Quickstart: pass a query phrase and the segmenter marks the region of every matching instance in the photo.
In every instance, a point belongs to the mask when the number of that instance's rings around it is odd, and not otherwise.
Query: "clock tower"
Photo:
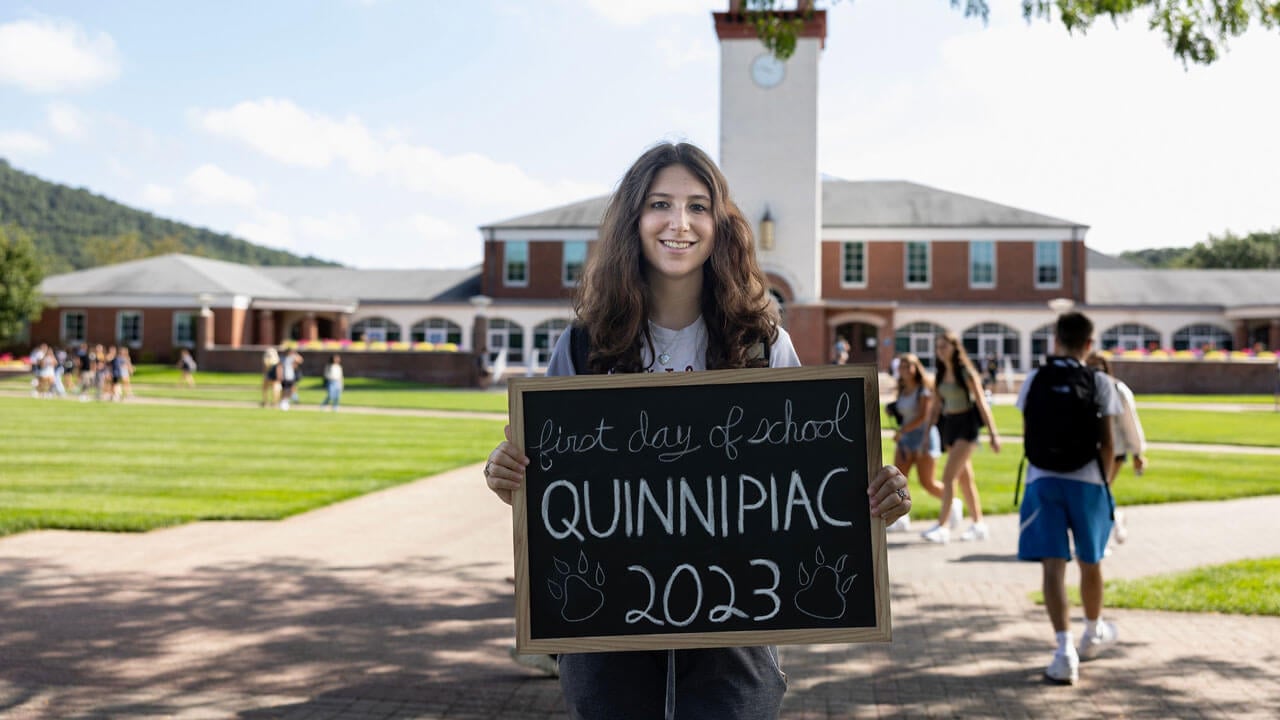
[[[798,9],[774,12],[785,20],[800,22],[795,52],[787,61],[779,61],[765,48],[744,10],[744,0],[731,0],[729,12],[713,13],[721,48],[720,113],[720,164],[727,177],[734,198],[756,233],[758,259],[786,304],[787,324],[794,337],[797,331],[825,336],[821,300],[821,181],[818,169],[818,64],[826,33],[826,13],[812,9],[812,0],[798,0]],[[766,214],[773,224],[773,243],[760,230]]]

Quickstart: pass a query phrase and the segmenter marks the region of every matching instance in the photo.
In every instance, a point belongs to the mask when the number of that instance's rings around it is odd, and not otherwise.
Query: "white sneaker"
[[[1114,645],[1118,640],[1118,630],[1114,624],[1104,620],[1097,623],[1095,631],[1091,634],[1087,630],[1082,636],[1078,652],[1080,658],[1086,660],[1094,659],[1104,647]]]
[[[952,502],[949,515],[949,524],[951,529],[956,530],[961,526],[964,516],[964,508],[963,503],[957,499]]]
[[[1068,652],[1056,652],[1051,662],[1044,671],[1044,676],[1055,683],[1073,685],[1077,683],[1079,675],[1079,656],[1068,648]]]
[[[1122,544],[1126,541],[1128,534],[1127,525],[1124,513],[1117,509],[1114,513],[1113,536],[1117,544]]]
[[[949,542],[950,536],[950,530],[944,526],[939,524],[922,533],[921,537],[925,540],[932,543],[945,544]]]
[[[989,532],[985,523],[974,523],[960,536],[960,540],[965,542],[986,540],[989,536]]]
[[[909,532],[910,528],[910,520],[909,515],[904,515],[886,527],[886,532],[891,533]]]

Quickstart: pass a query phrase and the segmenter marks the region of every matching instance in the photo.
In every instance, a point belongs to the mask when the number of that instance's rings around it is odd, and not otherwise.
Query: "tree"
[[[39,285],[42,279],[42,273],[34,244],[27,234],[15,226],[0,226],[0,343],[16,339],[25,327],[25,323],[38,317],[42,307]]]
[[[1211,235],[1207,242],[1198,243],[1175,262],[1178,267],[1205,269],[1280,269],[1280,228],[1271,232],[1253,232],[1241,238],[1229,232],[1220,237]]]
[[[1055,15],[1069,33],[1085,34],[1099,17],[1108,17],[1115,23],[1142,10],[1149,11],[1148,27],[1162,33],[1173,54],[1185,64],[1189,62],[1207,65],[1219,59],[1220,52],[1226,49],[1227,41],[1244,33],[1254,20],[1267,29],[1280,28],[1280,0],[1022,0],[1023,16],[1029,22],[1037,18],[1052,22]],[[788,59],[794,52],[797,34],[813,11],[813,0],[798,0],[799,11],[781,11],[782,0],[745,0],[746,13],[766,47],[780,59]],[[990,11],[987,0],[948,0],[953,8],[963,8],[965,17],[979,17],[986,23]]]

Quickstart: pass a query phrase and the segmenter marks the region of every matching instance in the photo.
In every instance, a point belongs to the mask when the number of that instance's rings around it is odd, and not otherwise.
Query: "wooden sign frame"
[[[875,626],[850,628],[834,627],[766,630],[639,634],[580,637],[533,638],[531,626],[528,501],[524,487],[513,494],[513,507],[517,648],[520,653],[547,653],[671,649],[788,644],[887,642],[892,640],[890,600],[884,521],[872,515],[869,530],[875,604]],[[524,449],[530,436],[524,425],[525,395],[531,393],[571,390],[613,390],[625,388],[667,387],[862,379],[867,468],[865,472],[868,483],[882,465],[878,369],[872,364],[843,365],[692,372],[513,378],[509,380],[509,414],[513,445]]]

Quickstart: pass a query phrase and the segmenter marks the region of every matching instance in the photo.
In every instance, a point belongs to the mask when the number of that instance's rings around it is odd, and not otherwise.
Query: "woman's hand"
[[[517,448],[511,443],[511,428],[508,424],[504,429],[506,440],[497,446],[490,454],[483,471],[487,487],[492,491],[506,504],[511,505],[513,492],[521,487],[525,476],[525,470],[530,460]]]
[[[910,495],[907,489],[907,478],[893,465],[886,465],[879,470],[868,487],[868,494],[870,498],[870,509],[872,516],[879,516],[886,524],[890,524],[910,511],[912,504]]]
[[[994,432],[990,432],[990,445],[994,453],[999,453],[1001,446],[1000,440],[998,434]]]

